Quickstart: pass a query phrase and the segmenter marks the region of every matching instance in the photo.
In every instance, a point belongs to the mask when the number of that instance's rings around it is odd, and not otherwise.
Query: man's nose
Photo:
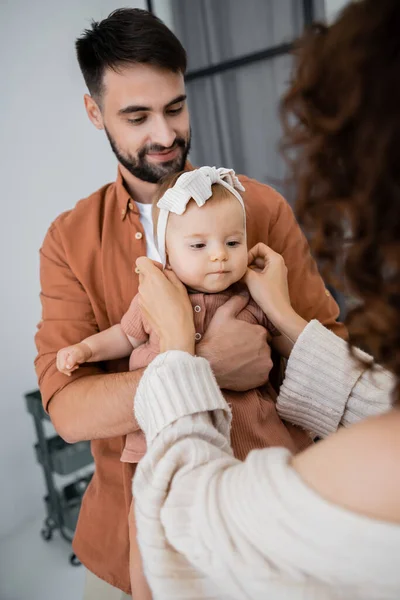
[[[170,148],[174,144],[176,137],[176,133],[164,117],[157,120],[155,124],[154,130],[152,134],[152,143],[159,145],[165,148]]]

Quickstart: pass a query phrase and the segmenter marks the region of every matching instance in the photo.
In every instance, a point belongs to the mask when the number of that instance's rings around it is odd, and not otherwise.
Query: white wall
[[[164,22],[167,27],[174,31],[174,25],[172,9],[171,0],[153,0],[152,4],[153,8],[153,12]]]
[[[325,0],[326,21],[331,22],[335,19],[335,18],[340,10],[347,4],[349,4],[350,0]]]
[[[37,387],[33,364],[35,350],[33,338],[40,313],[38,268],[39,264],[38,251],[49,224],[59,213],[74,206],[76,202],[115,177],[116,163],[103,134],[89,124],[83,105],[84,84],[74,54],[74,40],[92,19],[101,19],[121,5],[145,7],[145,1],[125,2],[118,0],[0,0],[0,54],[2,81],[0,100],[0,244],[2,291],[0,298],[0,312],[2,322],[0,376],[0,537],[7,534],[42,509],[44,486],[42,474],[33,457],[32,446],[34,440],[33,421],[25,410],[23,393]]]
[[[84,111],[82,98],[85,88],[74,54],[74,40],[92,19],[100,19],[123,4],[145,8],[145,0],[126,2],[112,0],[0,0],[0,61],[2,77],[2,90],[0,96],[0,248],[2,283],[0,306],[2,320],[0,381],[0,537],[5,535],[42,510],[44,487],[41,471],[34,459],[32,448],[34,441],[33,423],[25,408],[23,393],[37,387],[33,364],[35,350],[33,338],[40,313],[38,266],[38,251],[49,224],[59,213],[72,207],[80,199],[115,177],[116,163],[103,134],[92,127]],[[155,0],[155,11],[170,27],[172,23],[169,0]],[[326,0],[326,14],[331,18],[346,2],[342,0]]]

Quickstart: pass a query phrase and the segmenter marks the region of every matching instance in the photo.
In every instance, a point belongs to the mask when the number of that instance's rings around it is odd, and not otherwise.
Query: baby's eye
[[[191,248],[197,250],[205,248],[206,245],[203,243],[197,243],[195,244],[191,244]]]
[[[235,247],[241,244],[240,243],[239,241],[229,241],[228,243],[227,241],[227,246],[230,247]]]

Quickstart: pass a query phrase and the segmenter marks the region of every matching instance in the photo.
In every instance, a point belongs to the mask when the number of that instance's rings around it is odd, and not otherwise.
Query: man
[[[137,290],[138,278],[135,272],[135,259],[143,254],[157,260],[151,221],[150,203],[161,177],[184,168],[190,146],[190,128],[184,81],[186,54],[176,37],[153,15],[137,9],[120,9],[86,31],[76,42],[78,60],[90,94],[85,94],[85,107],[90,120],[99,129],[104,129],[119,164],[117,181],[102,188],[56,219],[48,231],[41,250],[42,319],[36,338],[38,352],[36,366],[44,405],[60,435],[68,442],[91,439],[96,471],[84,499],[74,542],[74,550],[90,573],[85,598],[122,598],[130,592],[128,565],[128,511],[131,500],[132,465],[119,462],[125,435],[138,428],[133,416],[133,399],[142,372],[128,372],[128,359],[97,365],[85,365],[67,377],[56,370],[56,354],[58,350],[119,322]],[[289,272],[289,283],[294,308],[306,319],[316,318],[339,333],[337,305],[326,290],[311,257],[305,240],[286,201],[270,188],[241,176],[248,213],[249,247],[262,240],[284,256]],[[204,338],[197,346],[197,353],[209,359],[221,387],[240,390],[259,386],[264,383],[269,350],[263,328],[234,319],[243,307],[243,300],[237,298],[217,313]]]

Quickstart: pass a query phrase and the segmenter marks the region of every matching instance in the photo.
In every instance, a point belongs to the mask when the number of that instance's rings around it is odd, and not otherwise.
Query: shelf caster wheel
[[[45,528],[41,530],[40,534],[43,540],[48,541],[50,541],[52,538],[52,530],[48,528]]]
[[[49,529],[52,530],[56,528],[56,524],[53,518],[51,517],[47,517],[44,522],[44,527]]]
[[[73,566],[80,566],[81,564],[81,563],[78,558],[74,553],[72,553],[69,558],[69,563]]]

